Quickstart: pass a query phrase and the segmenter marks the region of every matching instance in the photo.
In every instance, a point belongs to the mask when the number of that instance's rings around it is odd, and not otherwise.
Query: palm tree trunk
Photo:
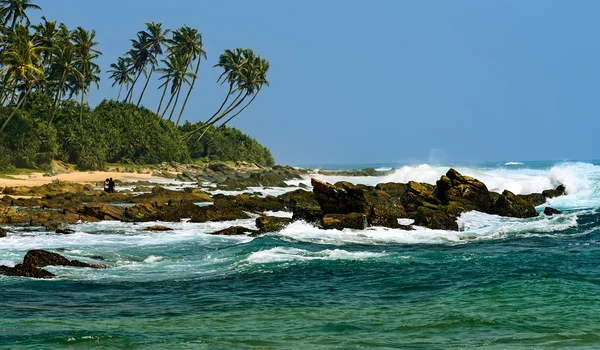
[[[162,114],[161,117],[162,118],[164,119],[165,115],[169,108],[176,94],[177,93],[173,92]]]
[[[126,102],[129,99],[128,103],[129,101],[130,104],[133,96],[133,91],[134,87],[142,72],[141,69],[140,71],[134,80],[130,89],[125,99]]]
[[[51,125],[54,117],[56,113],[57,109],[58,102],[62,93],[66,79],[65,75],[64,73],[59,84],[59,87],[54,101],[53,108],[53,112],[51,116],[51,118],[49,122],[49,125]]]
[[[120,96],[122,91],[123,85],[124,84],[120,84],[120,86],[117,98],[117,103],[120,99]]]
[[[177,92],[177,95],[170,114],[169,121],[171,121],[173,114],[178,102],[181,90],[181,87],[182,85],[180,85]],[[183,84],[183,82],[181,83]]]
[[[218,127],[218,129],[222,128],[230,121],[238,115],[250,105],[254,100],[260,91],[260,89],[258,89],[256,93],[248,103],[237,112],[228,119]]]
[[[145,84],[142,92],[139,98],[139,99],[137,104],[138,108],[142,100],[142,98],[145,92],[152,75],[153,71],[154,71],[154,67],[152,67],[152,68],[149,75],[148,74],[147,80]]]
[[[204,130],[204,131],[198,139],[199,140],[204,136],[211,125],[213,125],[224,117],[240,105],[245,99],[248,95],[247,92],[240,101],[236,103],[236,102],[242,94],[240,93],[232,103],[228,106],[224,112],[219,115],[216,119],[212,120],[214,116],[212,117],[201,126],[185,135],[184,140],[190,137],[194,134],[199,131]]]
[[[165,83],[165,87],[162,94],[159,104],[156,114],[158,115],[160,114],[160,110],[163,102],[164,97],[166,94],[166,93],[170,79],[168,79]]]
[[[25,99],[31,90],[31,87],[30,87],[25,94],[25,96],[20,100],[15,108],[4,123],[0,129],[0,132],[1,134],[6,127],[9,122],[23,103],[24,103]]]
[[[85,90],[82,90],[81,101],[81,105],[80,120],[80,124],[82,124],[83,109],[84,105]]]
[[[198,55],[198,62],[197,64],[192,82],[186,96],[176,123],[175,122],[176,127],[179,123],[185,108],[190,95],[195,83],[200,66],[201,60],[202,55]]]

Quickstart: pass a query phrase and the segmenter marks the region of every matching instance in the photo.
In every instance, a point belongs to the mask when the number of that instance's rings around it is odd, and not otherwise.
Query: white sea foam
[[[312,252],[307,250],[285,247],[276,247],[270,249],[251,253],[246,260],[241,262],[247,262],[251,264],[262,264],[278,262],[302,261],[317,260],[362,260],[381,257],[387,255],[383,253],[363,252],[349,252],[341,249],[327,250]]]
[[[143,261],[146,263],[152,263],[157,262],[163,260],[163,257],[159,256],[149,256]]]
[[[292,212],[280,211],[267,211],[263,213],[267,216],[279,217],[284,218],[291,218],[293,217],[293,213]]]
[[[525,164],[521,162],[509,161],[511,162],[506,162],[505,165],[508,166],[520,165],[524,165]]]

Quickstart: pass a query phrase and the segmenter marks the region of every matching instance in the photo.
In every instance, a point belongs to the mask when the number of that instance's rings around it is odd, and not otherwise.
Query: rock
[[[561,214],[562,214],[562,212],[558,210],[551,207],[546,207],[544,210],[544,214],[548,216],[556,215]]]
[[[370,209],[365,196],[364,191],[349,183],[344,183],[340,184],[340,187],[312,178],[311,182],[313,189],[314,196],[321,208],[323,214],[339,214],[362,213],[367,213]]]
[[[541,193],[547,198],[552,198],[560,196],[565,195],[566,189],[564,185],[559,185],[556,189],[552,190],[545,190]]]
[[[199,207],[199,209],[191,218],[190,222],[224,221],[228,221],[251,218],[243,209],[230,202],[222,200],[215,200],[213,205],[203,207]]]
[[[80,211],[80,213],[89,216],[97,218],[101,220],[114,220],[123,221],[125,212],[125,208],[105,203],[92,202],[85,205]]]
[[[147,186],[137,186],[133,188],[133,192],[139,192],[148,193],[152,192],[152,188]]]
[[[530,193],[532,194],[522,195],[516,195],[519,197],[525,200],[526,200],[536,207],[545,203],[546,203],[547,198],[543,194],[537,193]]]
[[[3,238],[7,236],[8,230],[8,229],[0,227],[0,238]]]
[[[71,229],[65,228],[67,229],[60,228],[58,229],[56,229],[55,233],[60,234],[72,234],[76,232],[76,231]]]
[[[286,208],[285,203],[280,199],[274,196],[270,195],[263,197],[245,194],[240,194],[231,198],[234,204],[244,210],[257,213],[261,213],[267,211],[284,211]]]
[[[533,204],[526,200],[515,195],[511,191],[505,190],[499,197],[494,204],[492,208],[492,213],[497,215],[504,216],[520,218],[527,218],[539,216]]]
[[[149,226],[144,229],[144,231],[171,231],[174,229],[165,226],[159,225],[152,225],[154,226]]]
[[[75,260],[70,260],[56,253],[42,250],[29,250],[25,256],[22,264],[18,264],[13,267],[3,266],[5,265],[0,266],[0,274],[12,276],[17,276],[37,278],[49,278],[54,276],[53,274],[41,268],[48,266],[66,266],[75,267],[98,268],[105,268],[102,265],[90,264]]]
[[[407,212],[413,212],[417,211],[419,207],[427,207],[431,209],[438,209],[438,206],[442,204],[439,199],[436,198],[434,192],[435,188],[429,184],[409,181],[407,185],[407,194],[404,200],[403,204]]]
[[[376,185],[376,189],[381,190],[389,194],[393,198],[399,199],[401,204],[404,200],[408,192],[408,185],[400,183],[381,183]]]
[[[210,233],[208,234],[215,235],[245,235],[248,233],[252,233],[256,232],[252,230],[241,226],[233,226],[222,230]]]
[[[152,189],[152,192],[139,195],[129,200],[130,203],[153,202],[161,204],[167,203],[171,201],[184,201],[205,202],[209,202],[213,201],[212,197],[208,194],[198,189],[187,188],[183,191],[173,191],[157,186]]]
[[[284,204],[287,209],[293,212],[292,221],[302,220],[314,224],[320,224],[323,213],[319,204],[315,198],[313,192],[309,192],[302,189],[286,193],[278,197]]]
[[[281,230],[292,221],[292,219],[283,217],[263,216],[256,219],[256,225],[260,233],[277,232]]]
[[[456,217],[449,215],[445,210],[441,209],[434,209],[427,207],[422,206],[418,208],[417,212],[413,214],[414,224],[420,226],[426,227],[431,229],[435,229],[448,230],[458,231],[458,225]]]
[[[326,229],[333,229],[342,230],[346,228],[361,230],[365,229],[368,225],[367,216],[362,213],[350,213],[348,214],[327,214],[323,216],[323,227]]]
[[[490,213],[493,202],[488,190],[485,184],[478,180],[461,174],[454,169],[449,169],[445,176],[442,176],[436,183],[436,196],[443,204],[447,205],[452,202],[456,202],[455,207],[460,208],[464,211],[476,210],[485,213]],[[453,215],[458,215],[462,212],[457,212]]]

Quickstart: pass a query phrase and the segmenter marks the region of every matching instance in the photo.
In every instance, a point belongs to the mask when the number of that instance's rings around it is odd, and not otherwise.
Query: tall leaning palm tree
[[[0,0],[0,21],[7,23],[11,20],[11,30],[15,30],[17,23],[22,24],[23,20],[28,26],[30,24],[30,20],[26,13],[27,10],[34,9],[41,10],[40,6],[33,4],[31,0]]]
[[[157,61],[158,56],[163,54],[163,47],[167,42],[167,35],[170,31],[170,29],[162,30],[162,23],[157,23],[151,22],[146,24],[148,30],[139,32],[145,39],[144,41],[148,48],[151,58],[147,61],[150,66],[150,71],[147,77],[146,82],[136,105],[139,106],[141,102],[153,73],[156,69]]]
[[[126,97],[126,101],[132,102],[134,88],[141,75],[146,73],[146,68],[149,61],[152,60],[152,56],[150,52],[150,46],[148,41],[146,37],[139,32],[136,39],[131,39],[132,44],[132,48],[127,54],[129,55],[130,69],[133,75],[134,75],[134,79]]]
[[[28,30],[24,27],[16,28],[16,36],[10,46],[6,48],[3,54],[3,58],[4,68],[0,69],[0,74],[5,74],[7,80],[12,82],[15,90],[20,86],[24,89],[21,96],[12,112],[0,128],[0,133],[4,130],[14,115],[24,102],[32,89],[38,82],[45,79],[44,73],[41,64],[40,53],[43,48],[35,45],[35,38],[30,36]]]
[[[196,29],[191,28],[187,26],[183,26],[179,31],[178,35],[175,36],[173,40],[175,41],[174,51],[187,58],[188,66],[191,66],[194,61],[196,61],[196,66],[193,77],[175,125],[178,125],[182,116],[187,103],[197,78],[202,58],[206,59],[206,53],[203,49],[203,39],[201,33]]]
[[[159,68],[158,71],[164,74],[159,78],[162,80],[166,80],[160,85],[166,89],[171,83],[170,98],[166,106],[161,115],[164,119],[164,117],[175,97],[174,106],[178,101],[180,91],[183,83],[189,83],[189,78],[194,76],[194,73],[187,71],[187,63],[184,57],[175,54],[171,54],[162,62],[165,64],[165,68]],[[171,120],[173,114],[174,108],[171,111],[169,120]]]
[[[117,102],[120,98],[123,86],[128,86],[132,81],[131,70],[130,72],[128,58],[126,57],[119,57],[116,63],[111,63],[111,69],[106,72],[111,73],[110,78],[114,80],[112,86],[119,84],[119,90],[117,98]]]
[[[81,74],[81,79],[73,81],[75,82],[78,93],[81,92],[81,105],[80,122],[82,122],[83,116],[84,100],[87,92],[89,100],[90,87],[93,82],[98,88],[100,79],[98,75],[101,71],[99,66],[93,61],[101,55],[101,52],[95,48],[99,44],[95,40],[96,31],[94,30],[88,31],[81,27],[77,27],[77,29],[72,32],[72,39],[75,46],[75,51],[78,61],[78,69]]]
[[[64,43],[55,49],[51,60],[51,64],[49,70],[49,77],[57,83],[55,97],[53,105],[53,112],[49,122],[51,124],[58,107],[58,103],[65,92],[67,87],[68,80],[83,81],[83,76],[79,69],[80,65],[79,58],[76,53],[76,46],[70,41]]]
[[[57,25],[57,21],[48,21],[43,15],[42,18],[43,22],[38,25],[31,26],[35,31],[37,35],[38,42],[40,46],[44,47],[41,53],[42,57],[43,66],[46,67],[49,63],[53,52],[58,42],[59,31],[59,27]]]

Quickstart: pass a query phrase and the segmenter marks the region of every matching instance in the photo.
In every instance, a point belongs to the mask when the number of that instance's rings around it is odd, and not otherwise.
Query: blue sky
[[[64,22],[70,27],[96,28],[102,54],[99,62],[104,72],[129,48],[129,40],[150,21],[161,22],[169,29],[186,24],[202,31],[208,59],[201,68],[198,83],[183,117],[191,121],[204,120],[217,109],[226,93],[226,88],[215,83],[220,71],[212,67],[225,48],[250,47],[271,61],[270,84],[247,110],[232,123],[270,148],[278,163],[289,164],[455,161],[468,162],[515,160],[548,160],[598,159],[598,155],[600,56],[600,2],[535,0],[525,1],[383,1],[278,1],[112,0],[92,1],[70,0],[38,0],[43,12],[29,12],[34,23],[40,14]],[[100,90],[92,93],[91,102],[95,104],[105,97],[116,97],[117,89],[103,72]],[[142,104],[156,110],[160,96],[156,84],[150,87]]]

